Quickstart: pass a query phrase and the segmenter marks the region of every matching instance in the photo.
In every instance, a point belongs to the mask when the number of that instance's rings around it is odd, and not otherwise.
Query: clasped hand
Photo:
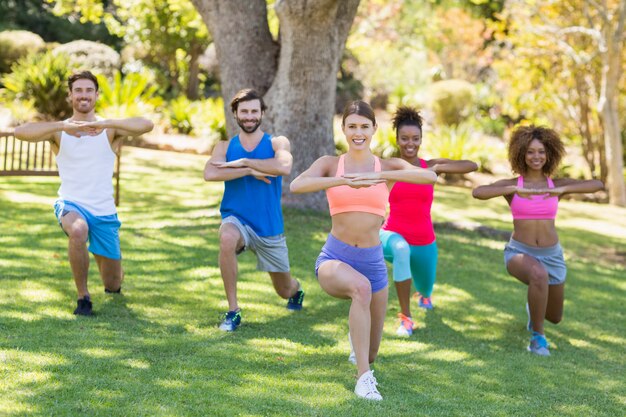
[[[530,189],[521,187],[517,187],[515,193],[519,196],[523,198],[529,199],[533,195],[543,195],[544,199],[550,198],[556,196],[560,196],[564,191],[561,187],[550,188]]]
[[[95,136],[99,134],[103,131],[105,127],[101,121],[65,121],[63,124],[63,131],[71,135],[79,137],[86,136]]]
[[[384,182],[385,184],[386,180],[380,177],[380,173],[376,172],[371,172],[367,173],[355,173],[345,174],[342,176],[346,181],[346,185],[347,185],[353,188],[361,188],[373,186]]]
[[[251,175],[255,178],[265,183],[270,184],[271,182],[270,178],[276,177],[276,175],[270,174],[265,173],[254,169],[247,166],[245,158],[241,158],[236,160],[225,162],[227,161],[212,161],[211,164],[219,168],[248,168],[250,171],[249,175]]]

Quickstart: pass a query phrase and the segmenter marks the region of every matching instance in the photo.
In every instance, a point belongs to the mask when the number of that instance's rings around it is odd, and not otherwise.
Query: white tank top
[[[99,135],[76,137],[62,132],[59,152],[56,158],[61,184],[58,194],[61,199],[76,203],[96,216],[116,214],[116,208],[114,203],[112,178],[116,156],[112,150],[105,129]]]

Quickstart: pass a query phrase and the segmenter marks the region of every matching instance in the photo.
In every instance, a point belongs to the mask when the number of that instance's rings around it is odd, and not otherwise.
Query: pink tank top
[[[514,193],[510,206],[513,217],[514,220],[523,219],[555,219],[558,208],[558,197],[554,196],[554,197],[545,198],[545,195],[531,195],[530,198],[523,198]],[[518,176],[517,187],[523,188],[524,184],[523,176]],[[547,180],[548,188],[554,188],[554,183],[548,176]]]
[[[384,217],[386,213],[386,206],[389,194],[389,190],[386,183],[382,183],[368,187],[355,189],[345,185],[329,188],[325,191],[329,205],[331,216],[339,213],[348,212],[363,212],[375,214]],[[345,154],[339,157],[336,175],[338,177],[342,176],[345,172],[344,161]],[[375,156],[375,161],[374,172],[381,172],[381,164],[379,159]]]
[[[419,246],[431,244],[435,241],[435,235],[431,218],[431,209],[433,200],[434,188],[433,184],[415,184],[400,182],[396,182],[391,190],[389,198],[390,206],[390,213],[383,226],[383,229],[397,233],[404,237],[408,244]],[[420,159],[420,164],[422,168],[427,168],[427,164],[424,160]]]

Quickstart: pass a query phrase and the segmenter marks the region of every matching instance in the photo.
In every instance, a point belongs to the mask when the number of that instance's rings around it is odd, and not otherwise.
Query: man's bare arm
[[[290,151],[290,144],[287,138],[282,136],[272,138],[272,145],[276,155],[272,158],[264,159],[255,159],[243,158],[228,162],[216,160],[210,163],[218,167],[234,169],[241,168],[250,168],[256,171],[273,176],[283,176],[288,175],[291,171],[293,162],[293,158]]]

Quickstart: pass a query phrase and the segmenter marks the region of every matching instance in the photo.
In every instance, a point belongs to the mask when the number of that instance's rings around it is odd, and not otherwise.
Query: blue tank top
[[[270,184],[261,181],[250,175],[239,178],[225,181],[225,189],[220,209],[222,218],[234,215],[241,223],[250,227],[261,237],[275,236],[284,233],[284,228],[281,204],[282,186],[282,176],[270,177]],[[259,159],[269,159],[274,157],[275,153],[272,146],[271,136],[266,132],[254,150],[247,152],[242,145],[238,135],[232,138],[226,153],[226,162],[242,158]]]

